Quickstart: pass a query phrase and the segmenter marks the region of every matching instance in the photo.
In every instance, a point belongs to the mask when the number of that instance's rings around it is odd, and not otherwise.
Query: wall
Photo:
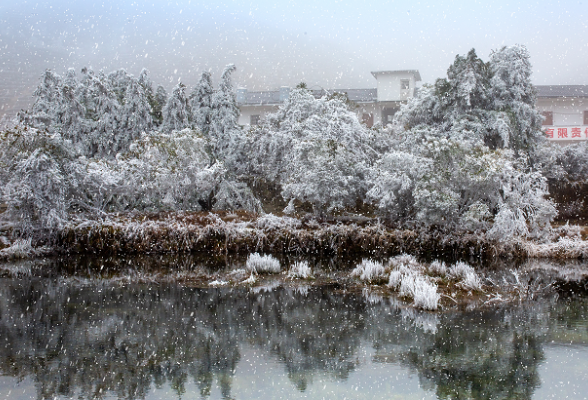
[[[378,100],[379,102],[386,101],[397,101],[406,100],[411,97],[413,97],[414,91],[416,85],[414,73],[408,73],[410,72],[402,73],[395,72],[397,73],[379,73],[376,78],[377,80]],[[409,79],[410,90],[400,90],[400,79]]]
[[[279,105],[265,105],[263,106],[240,106],[241,115],[240,116],[238,122],[239,125],[250,125],[250,119],[251,115],[258,115],[263,116],[269,113],[277,112]]]
[[[588,109],[588,99],[580,98],[540,98],[537,102],[537,108],[541,111],[553,111],[553,126],[580,125],[584,125],[583,116],[583,112]]]

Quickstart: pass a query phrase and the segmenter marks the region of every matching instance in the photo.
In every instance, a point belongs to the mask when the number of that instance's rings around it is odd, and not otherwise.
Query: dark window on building
[[[260,117],[260,115],[251,115],[250,118],[250,125],[252,126],[259,125]]]
[[[542,124],[542,125],[547,126],[553,125],[553,112],[549,111],[545,111],[541,113],[544,117],[545,118]],[[585,111],[584,118],[586,122],[586,113]]]
[[[362,122],[368,127],[372,127],[373,125],[373,114],[371,113],[363,113],[362,118]]]
[[[401,79],[400,82],[400,86],[401,90],[408,90],[410,87],[410,83],[409,79]]]
[[[584,111],[583,114],[583,125],[588,125],[588,111]]]
[[[392,108],[384,108],[382,111],[382,125],[386,125],[391,123],[395,114],[398,110],[398,109],[399,108],[396,107]]]

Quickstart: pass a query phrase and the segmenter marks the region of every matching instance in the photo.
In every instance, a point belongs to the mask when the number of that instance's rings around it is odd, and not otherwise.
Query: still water
[[[0,399],[102,398],[107,399],[323,399],[581,399],[588,398],[588,298],[582,297],[534,301],[473,310],[430,313],[417,312],[392,299],[384,299],[362,293],[348,293],[333,287],[197,288],[170,282],[145,284],[82,283],[60,278],[31,276],[18,279],[0,277]]]

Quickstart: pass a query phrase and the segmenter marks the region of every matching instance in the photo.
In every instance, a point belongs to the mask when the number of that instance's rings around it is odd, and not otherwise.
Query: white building
[[[385,124],[391,121],[394,114],[400,107],[401,103],[414,96],[417,85],[421,78],[418,70],[402,70],[398,71],[383,71],[371,72],[377,82],[377,89],[334,89],[327,92],[346,93],[349,100],[356,104],[358,117],[369,126],[379,123]],[[241,115],[239,119],[239,125],[256,125],[261,117],[268,113],[275,112],[278,108],[288,97],[290,88],[283,87],[278,91],[250,92],[243,88],[237,89],[237,102],[241,111]],[[319,98],[326,94],[326,90],[312,90],[314,96]]]
[[[588,140],[588,85],[550,85],[546,86],[536,86],[537,92],[537,107],[543,114],[545,118],[544,125],[548,139],[564,144],[577,141]],[[357,105],[356,111],[360,120],[370,127],[377,123],[386,124],[390,122],[402,103],[414,96],[417,88],[417,82],[421,81],[419,70],[373,71],[372,73],[376,81],[376,88],[370,89],[334,89],[327,92],[346,93],[349,100]],[[243,88],[237,89],[237,102],[241,111],[239,125],[257,125],[261,117],[268,113],[275,112],[278,108],[288,97],[290,88],[283,87],[276,91],[250,92]],[[326,94],[326,90],[312,90],[314,96],[319,98]]]
[[[545,118],[543,123],[548,139],[564,144],[588,140],[588,85],[547,85],[545,86],[536,86],[537,92],[537,107],[542,113]]]

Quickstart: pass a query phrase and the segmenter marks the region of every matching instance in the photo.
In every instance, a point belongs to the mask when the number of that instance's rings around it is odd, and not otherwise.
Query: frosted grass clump
[[[295,278],[307,279],[312,277],[312,270],[310,266],[309,268],[308,262],[304,261],[298,262],[297,260],[291,267],[288,273],[288,277]]]
[[[398,270],[392,270],[389,276],[389,279],[388,286],[392,288],[397,290],[400,286],[402,279],[404,275],[402,271]]]
[[[448,269],[448,275],[450,278],[460,280],[462,285],[469,289],[482,291],[482,285],[480,277],[476,273],[474,269],[469,265],[463,262],[458,262]]]
[[[275,273],[279,273],[281,270],[280,262],[274,257],[270,255],[266,255],[262,256],[257,253],[249,254],[246,264],[246,268],[253,273],[261,274],[268,273],[268,274]]]
[[[363,259],[361,263],[351,272],[351,277],[358,277],[362,281],[370,283],[376,283],[379,281],[385,280],[385,269],[382,263],[366,259]]]
[[[400,286],[399,292],[401,296],[411,297],[413,300],[413,306],[426,310],[436,310],[438,307],[438,303],[440,299],[440,295],[437,291],[437,286],[425,277],[414,273],[410,273],[403,276]]]
[[[448,270],[446,265],[445,262],[436,260],[429,265],[428,269],[429,273],[430,273],[436,276],[443,276],[447,275]]]
[[[398,291],[400,296],[412,298],[414,307],[426,310],[436,310],[440,299],[440,295],[437,291],[437,285],[429,278],[423,274],[425,268],[412,256],[401,255],[390,260],[390,264],[396,267],[389,274],[388,286],[394,290]]]

